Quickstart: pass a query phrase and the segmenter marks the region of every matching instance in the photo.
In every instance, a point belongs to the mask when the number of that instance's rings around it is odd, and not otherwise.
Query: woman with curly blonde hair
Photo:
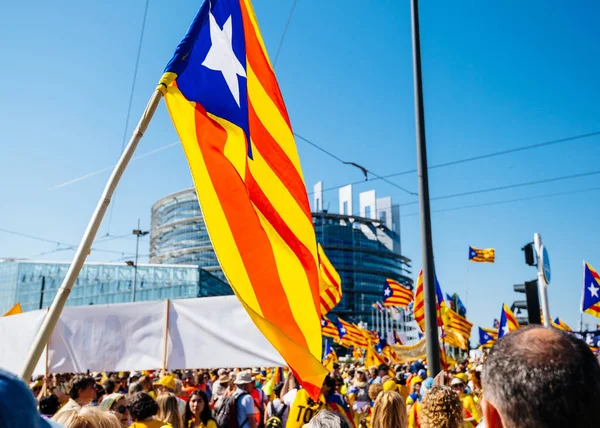
[[[471,424],[465,424],[463,418],[463,407],[459,396],[450,388],[446,386],[433,386],[428,392],[422,402],[419,416],[422,428],[456,428],[471,427]]]
[[[408,424],[406,405],[399,393],[391,390],[387,390],[380,393],[376,399],[372,414],[370,428],[388,428],[392,427],[397,428],[406,428]]]

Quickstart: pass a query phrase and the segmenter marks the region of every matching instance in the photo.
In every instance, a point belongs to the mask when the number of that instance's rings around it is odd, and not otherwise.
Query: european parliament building
[[[314,187],[312,213],[317,238],[342,279],[343,299],[332,312],[333,317],[338,315],[349,321],[370,323],[372,316],[372,304],[382,300],[383,285],[389,277],[412,289],[414,283],[410,277],[411,261],[401,253],[399,206],[393,205],[390,197],[377,198],[374,190],[358,194],[358,211],[355,215],[352,186],[343,187],[339,191],[339,213],[333,213],[323,208],[322,181]],[[211,244],[194,189],[188,189],[164,197],[153,205],[150,250],[150,262],[154,264],[193,264],[221,279],[226,281]],[[403,322],[412,323],[412,315],[406,313]]]

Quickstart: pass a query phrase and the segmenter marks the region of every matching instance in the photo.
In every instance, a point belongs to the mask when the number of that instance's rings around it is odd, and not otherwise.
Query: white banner
[[[167,301],[159,301],[64,308],[49,344],[49,373],[97,371],[126,371],[150,369],[160,369],[163,363],[167,322]],[[169,302],[167,353],[167,369],[238,367],[268,367],[285,365],[283,359],[258,330],[235,296],[177,300]],[[47,312],[42,310],[0,318],[0,367],[18,374]],[[36,375],[45,373],[46,357],[44,353],[35,370]]]

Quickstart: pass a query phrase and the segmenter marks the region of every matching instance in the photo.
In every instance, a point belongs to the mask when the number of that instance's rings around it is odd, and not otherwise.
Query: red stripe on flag
[[[249,121],[252,143],[258,150],[263,157],[265,161],[288,190],[312,224],[312,215],[304,181],[291,161],[281,147],[264,126],[258,117],[249,99],[248,105],[249,111]]]
[[[274,73],[268,61],[259,41],[244,1],[240,0],[240,7],[242,14],[244,28],[246,53],[247,60],[257,77],[260,83],[274,103],[291,130],[292,129],[288,114]]]
[[[238,197],[248,193],[238,173],[223,153],[227,137],[227,131],[209,117],[201,105],[195,104],[195,123],[198,142],[211,180],[234,239],[264,318],[274,323],[291,339],[303,347],[307,347],[306,339],[294,317],[278,273],[277,267],[270,241],[265,234],[251,202],[245,197]]]

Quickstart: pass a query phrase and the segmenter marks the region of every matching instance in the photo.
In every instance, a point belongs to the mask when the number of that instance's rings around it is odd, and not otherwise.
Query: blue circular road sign
[[[551,270],[549,256],[545,246],[542,246],[542,261],[543,273],[545,280],[546,283],[549,284],[551,280]]]

